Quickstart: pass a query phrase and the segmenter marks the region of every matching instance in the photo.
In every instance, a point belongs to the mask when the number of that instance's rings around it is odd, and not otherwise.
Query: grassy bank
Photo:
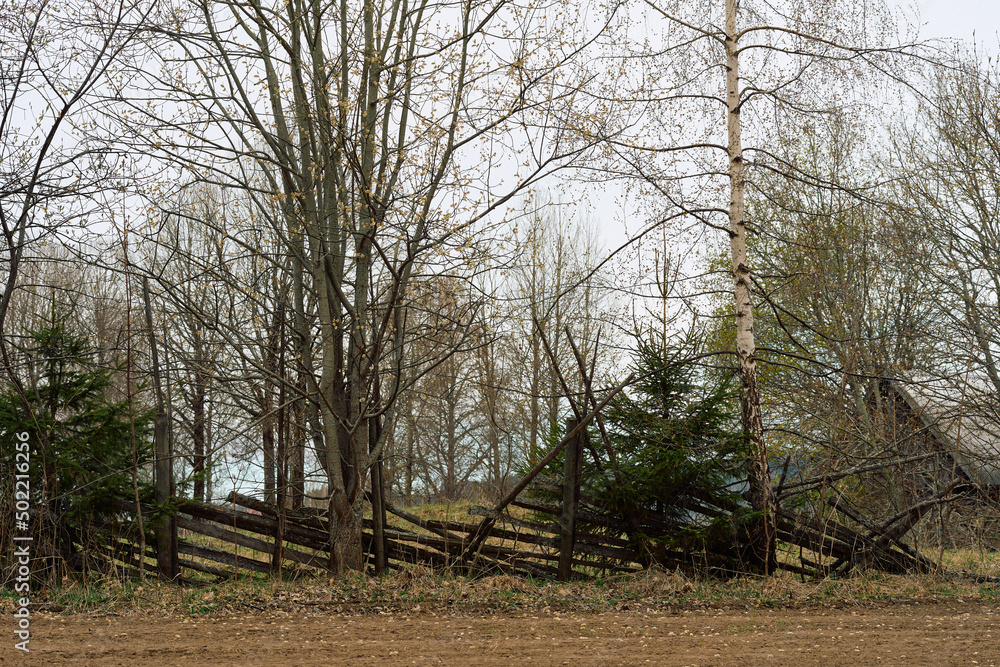
[[[86,612],[125,614],[155,612],[194,614],[239,610],[276,610],[292,613],[325,612],[378,613],[394,611],[464,612],[497,612],[522,610],[597,611],[644,609],[664,611],[703,608],[727,609],[867,606],[932,602],[938,600],[1000,600],[1000,585],[957,576],[893,576],[873,573],[841,580],[802,581],[784,574],[765,578],[740,578],[725,580],[690,578],[678,573],[654,570],[584,582],[555,583],[505,576],[473,578],[437,573],[423,567],[411,567],[380,579],[354,573],[343,578],[288,581],[249,579],[200,588],[182,588],[153,581],[124,583],[114,578],[65,583],[59,588],[32,592],[32,603],[41,609],[66,614]],[[1,603],[5,614],[13,609],[13,592],[5,589]]]

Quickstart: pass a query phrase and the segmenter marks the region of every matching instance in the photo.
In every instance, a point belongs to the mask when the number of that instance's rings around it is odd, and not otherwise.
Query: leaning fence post
[[[565,451],[565,474],[563,488],[563,504],[560,525],[560,543],[559,580],[564,581],[569,580],[572,576],[572,563],[576,530],[576,517],[581,479],[583,445],[585,430],[568,442]],[[567,432],[572,432],[579,424],[579,420],[570,418],[567,422]]]

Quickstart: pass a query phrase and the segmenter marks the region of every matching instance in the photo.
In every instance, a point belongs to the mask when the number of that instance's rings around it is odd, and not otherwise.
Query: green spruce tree
[[[656,564],[727,575],[738,573],[751,564],[749,528],[754,515],[746,499],[750,451],[747,438],[740,430],[738,389],[733,371],[707,368],[691,361],[701,357],[697,340],[674,346],[656,336],[638,338],[631,370],[638,380],[604,409],[602,416],[605,432],[616,455],[613,462],[599,443],[601,436],[593,426],[587,435],[596,446],[585,449],[581,491],[587,511],[596,511],[611,520],[590,525],[583,519],[582,530],[609,533],[616,537],[625,537],[647,565]],[[533,490],[534,496],[558,503],[562,497],[550,486],[540,485]],[[550,479],[563,479],[564,454],[556,458],[547,469]],[[563,434],[553,433],[549,439],[553,447]]]
[[[654,563],[731,567],[727,564],[745,562],[747,545],[746,523],[749,513],[741,493],[746,487],[748,452],[747,440],[739,430],[738,393],[732,373],[708,372],[687,360],[697,356],[697,345],[692,343],[672,348],[660,342],[639,340],[632,367],[639,380],[630,393],[619,396],[608,409],[605,418],[608,436],[617,454],[618,470],[601,475],[595,470],[586,476],[585,491],[607,512],[631,527],[630,538]]]
[[[64,565],[77,570],[86,563],[78,545],[96,546],[126,518],[119,508],[119,499],[132,496],[133,438],[141,467],[150,457],[149,437],[152,411],[129,408],[128,400],[113,400],[112,378],[116,369],[98,367],[94,351],[85,338],[70,331],[66,316],[54,314],[40,329],[30,332],[27,343],[19,348],[24,396],[12,388],[0,393],[0,433],[28,432],[32,446],[31,481],[34,528],[51,574],[58,575]],[[4,440],[5,459],[13,461],[13,441]]]

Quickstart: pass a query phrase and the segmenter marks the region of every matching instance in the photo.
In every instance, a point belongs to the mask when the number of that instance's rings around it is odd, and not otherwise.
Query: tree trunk
[[[173,473],[168,419],[162,387],[159,361],[153,327],[149,283],[145,278],[143,284],[143,291],[146,321],[148,330],[156,403],[157,407],[154,428],[156,502],[160,507],[164,507],[173,494]],[[157,546],[157,566],[160,576],[169,581],[177,580],[178,574],[176,544],[176,522],[164,515],[154,523]]]
[[[409,505],[412,501],[414,476],[414,464],[416,437],[416,428],[412,411],[412,397],[408,401],[406,420],[407,424],[406,431],[406,436],[407,450],[405,462],[404,485],[404,491],[407,503]]]
[[[357,571],[363,569],[362,521],[363,510],[360,500],[342,515],[338,514],[331,514],[331,533],[330,570],[337,575],[341,575],[352,570]]]
[[[269,503],[275,503],[275,442],[272,416],[270,414],[270,405],[264,407],[264,418],[262,430],[263,463],[264,469],[264,484],[265,500]]]
[[[206,387],[206,378],[200,367],[204,360],[198,359],[199,368],[195,372],[195,380],[194,395],[192,401],[192,440],[193,447],[192,472],[194,481],[193,488],[193,499],[203,503],[205,499],[205,482],[204,478],[206,445],[206,420],[205,409]]]
[[[736,0],[726,0],[726,43],[728,157],[731,194],[729,214],[733,274],[735,286],[736,345],[741,392],[742,427],[749,446],[749,480],[751,507],[759,515],[754,520],[751,532],[750,566],[770,574],[776,567],[775,542],[775,502],[771,486],[766,446],[764,439],[757,378],[756,357],[753,324],[753,312],[749,281],[750,273],[747,256],[747,238],[745,220],[745,180],[741,138],[741,98],[739,85]]]
[[[300,509],[304,503],[305,487],[305,452],[308,429],[305,400],[299,397],[294,403],[293,410],[291,449],[289,460],[289,506],[293,509]],[[300,381],[298,385],[299,391],[304,391],[304,382]]]

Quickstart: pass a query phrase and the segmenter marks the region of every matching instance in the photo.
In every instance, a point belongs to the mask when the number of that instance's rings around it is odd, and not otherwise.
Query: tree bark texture
[[[753,321],[753,308],[750,287],[750,272],[747,253],[747,236],[745,216],[745,180],[741,133],[741,93],[739,85],[739,46],[737,40],[737,0],[726,0],[726,84],[729,173],[731,199],[729,209],[729,225],[734,283],[736,332],[736,348],[741,389],[741,407],[742,427],[749,446],[749,484],[751,507],[759,515],[754,519],[751,531],[750,566],[768,573],[772,572],[776,565],[775,542],[775,502],[771,486],[766,444],[764,438],[758,386]]]

